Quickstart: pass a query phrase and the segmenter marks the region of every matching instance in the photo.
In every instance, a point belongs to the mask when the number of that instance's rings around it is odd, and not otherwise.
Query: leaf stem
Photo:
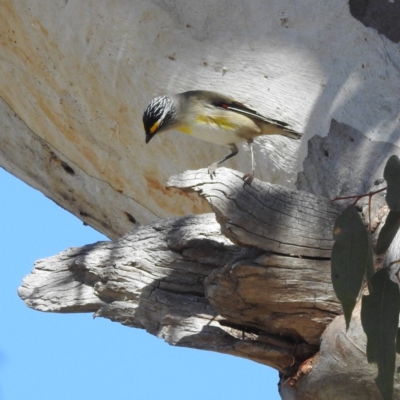
[[[346,200],[351,199],[355,199],[353,206],[362,198],[367,196],[371,199],[372,196],[383,191],[387,189],[387,187],[384,187],[384,188],[371,192],[365,194],[359,195],[346,196],[342,197],[337,197],[332,200],[333,201]]]

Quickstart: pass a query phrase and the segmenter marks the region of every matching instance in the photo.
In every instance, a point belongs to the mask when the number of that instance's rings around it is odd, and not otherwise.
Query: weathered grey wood
[[[312,354],[311,347],[302,342],[296,349],[289,339],[261,333],[245,332],[246,325],[236,326],[217,314],[205,296],[204,280],[214,268],[237,259],[254,257],[253,249],[240,249],[219,233],[219,226],[211,213],[206,215],[166,220],[143,227],[114,242],[103,242],[81,248],[69,249],[56,256],[38,261],[32,274],[25,278],[18,293],[28,306],[41,311],[62,312],[93,312],[97,315],[134,327],[145,329],[150,333],[164,339],[170,344],[222,352],[252,359],[285,371],[293,362],[293,355],[303,358]]]
[[[171,184],[200,192],[216,211],[220,226],[212,214],[165,220],[138,228],[115,242],[105,242],[66,251],[56,256],[38,261],[32,274],[25,278],[18,293],[28,306],[42,311],[61,312],[91,312],[129,326],[142,328],[172,344],[216,351],[248,358],[272,366],[288,376],[303,361],[317,351],[320,337],[325,328],[341,310],[331,287],[328,257],[332,242],[329,238],[334,220],[341,208],[321,198],[255,180],[251,187],[243,185],[241,173],[221,168],[213,179],[206,170],[185,173],[171,179]],[[241,245],[235,245],[221,233],[221,229],[234,241]]]
[[[244,184],[240,173],[221,168],[217,172],[217,178],[210,177],[207,170],[189,171],[171,178],[167,186],[181,188],[187,191],[196,191],[209,202],[221,226],[223,233],[233,241],[242,246],[255,246],[274,253],[300,257],[315,257],[329,259],[333,241],[332,234],[333,221],[341,210],[341,206],[321,197],[317,197],[304,192],[295,191],[279,186],[256,180],[250,186]]]
[[[300,366],[296,374],[290,378],[281,380],[280,391],[283,400],[334,400],[338,399],[349,400],[381,400],[382,398],[374,382],[378,372],[375,364],[368,364],[366,354],[366,336],[361,325],[360,314],[360,304],[358,304],[353,313],[349,329],[347,333],[343,315],[338,317],[327,327],[321,338],[320,351]],[[393,400],[400,399],[400,376],[398,371],[395,375]],[[396,354],[396,365],[400,365],[400,356]]]

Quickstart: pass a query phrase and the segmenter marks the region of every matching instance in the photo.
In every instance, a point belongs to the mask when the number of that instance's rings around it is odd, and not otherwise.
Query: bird
[[[151,100],[143,114],[143,122],[146,138],[146,145],[158,133],[171,130],[175,130],[208,142],[229,147],[232,152],[207,168],[210,175],[214,175],[218,165],[238,154],[237,143],[245,142],[249,144],[251,156],[251,171],[243,176],[245,183],[251,184],[255,171],[253,139],[262,135],[280,135],[299,140],[302,135],[289,127],[287,123],[264,116],[240,102],[229,97],[212,91],[194,90],[181,93],[160,96]]]

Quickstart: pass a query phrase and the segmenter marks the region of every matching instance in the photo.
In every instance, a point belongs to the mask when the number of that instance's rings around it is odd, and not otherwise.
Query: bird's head
[[[177,114],[175,105],[171,97],[167,96],[159,96],[161,97],[154,98],[148,105],[143,115],[143,121],[146,137],[146,144],[154,137],[156,133],[172,128],[177,121]]]

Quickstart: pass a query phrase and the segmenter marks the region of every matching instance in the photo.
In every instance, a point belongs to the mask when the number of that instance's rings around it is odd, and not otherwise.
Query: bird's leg
[[[254,178],[255,169],[254,152],[254,143],[252,139],[249,139],[248,142],[250,150],[251,156],[251,172],[246,174],[243,177],[243,181],[244,179],[245,183],[250,185]]]
[[[210,175],[215,175],[215,172],[219,164],[223,163],[225,161],[234,156],[238,153],[238,149],[236,145],[234,144],[230,144],[229,147],[231,149],[231,153],[219,161],[218,161],[214,163],[208,167],[208,171]]]

